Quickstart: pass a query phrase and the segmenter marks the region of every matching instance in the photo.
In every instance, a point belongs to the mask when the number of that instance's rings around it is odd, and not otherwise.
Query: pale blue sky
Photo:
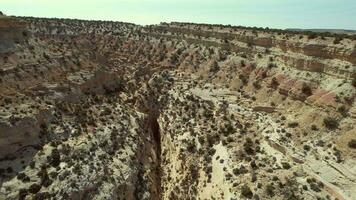
[[[6,14],[10,15],[66,18],[95,19],[120,21],[131,22],[139,24],[156,24],[163,21],[167,22],[176,21],[207,23],[213,23],[252,26],[279,28],[327,28],[356,29],[356,0],[219,0],[215,1],[211,0],[181,0],[177,1],[173,0],[58,0],[54,1],[50,0],[0,0],[0,10]]]

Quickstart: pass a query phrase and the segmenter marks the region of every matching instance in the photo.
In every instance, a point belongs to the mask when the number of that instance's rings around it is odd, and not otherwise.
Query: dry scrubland
[[[327,34],[297,33],[274,30],[199,24],[171,23],[143,27],[129,23],[54,19],[20,18],[0,16],[0,199],[230,199],[299,199],[356,200],[356,53],[354,37]]]

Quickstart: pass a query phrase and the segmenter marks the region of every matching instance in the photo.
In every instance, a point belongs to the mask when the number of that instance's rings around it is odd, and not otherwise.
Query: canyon
[[[23,17],[10,17],[0,14],[0,199],[209,199],[325,199],[356,200],[356,41],[354,37],[322,36],[312,36],[299,32],[218,25],[173,22],[144,26],[121,22]]]

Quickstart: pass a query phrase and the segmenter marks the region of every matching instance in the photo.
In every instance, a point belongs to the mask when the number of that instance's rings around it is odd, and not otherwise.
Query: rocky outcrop
[[[39,113],[33,116],[22,116],[6,115],[11,113],[2,113],[2,122],[0,125],[0,148],[1,152],[0,154],[0,158],[8,157],[12,157],[14,153],[23,148],[27,146],[38,146],[40,143],[39,139],[43,133],[43,127],[46,127],[51,120],[52,116],[50,110],[40,110]]]

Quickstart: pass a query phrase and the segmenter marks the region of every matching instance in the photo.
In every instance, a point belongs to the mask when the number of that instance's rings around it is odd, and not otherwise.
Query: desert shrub
[[[315,131],[319,130],[315,124],[311,125],[311,130]]]
[[[305,82],[302,87],[302,90],[303,94],[307,95],[308,96],[312,95],[312,88],[311,90],[310,86],[308,86]]]
[[[288,127],[293,128],[300,126],[299,125],[299,123],[297,122],[292,122],[288,124]]]
[[[19,199],[25,199],[28,194],[28,190],[23,188],[22,187],[19,191]]]
[[[278,66],[275,65],[277,64],[271,63],[269,63],[268,66],[269,69],[271,69]]]
[[[28,32],[27,31],[23,31],[22,34],[24,37],[28,37]]]
[[[24,182],[29,182],[30,180],[30,178],[24,173],[20,173],[17,175],[17,179],[18,179]]]
[[[290,169],[291,168],[290,164],[286,162],[283,162],[281,163],[283,168],[286,169]]]
[[[356,78],[353,78],[352,83],[353,86],[356,87]]]
[[[338,112],[339,112],[343,115],[342,116],[346,117],[347,115],[347,110],[345,106],[343,105],[339,107],[338,106],[338,110],[337,108]]]
[[[243,75],[241,75],[240,73],[239,78],[242,82],[245,86],[248,82],[248,79]]]
[[[244,144],[243,145],[244,150],[247,154],[252,155],[250,154],[254,154],[253,143],[253,142],[250,138],[246,138],[246,140]]]
[[[49,60],[51,58],[47,55],[49,54],[46,54],[44,51],[43,56],[46,60]]]
[[[259,81],[255,81],[254,83],[253,81],[253,85],[255,89],[261,89],[261,86]]]
[[[313,191],[317,192],[321,192],[321,190],[317,184],[315,183],[310,183],[310,187]]]
[[[35,183],[31,185],[29,189],[29,192],[33,194],[35,194],[39,192],[41,188],[41,186],[39,184]]]
[[[6,170],[6,172],[10,174],[11,173],[13,172],[13,168],[11,167],[7,167]]]
[[[339,44],[341,41],[342,40],[344,39],[340,37],[336,37],[333,42],[335,44]]]
[[[318,37],[319,36],[315,33],[311,33],[309,34],[308,35],[308,39],[314,39]]]
[[[248,169],[242,165],[241,164],[240,168],[234,168],[233,171],[234,175],[239,176],[237,175],[244,174],[248,173]]]
[[[187,150],[187,151],[191,153],[195,153],[196,151],[195,142],[194,141],[190,141],[189,143],[188,141]]]
[[[243,197],[251,199],[253,196],[253,194],[251,190],[247,185],[243,185],[241,189],[241,196],[243,196]]]
[[[216,150],[213,148],[212,148],[208,150],[208,154],[212,156],[215,154]]]
[[[309,145],[304,145],[303,148],[305,151],[310,151],[310,149],[311,149]]]
[[[53,149],[50,156],[47,159],[50,164],[54,167],[55,167],[59,166],[60,162],[60,154],[58,150],[57,149]]]
[[[265,189],[265,190],[267,194],[267,195],[271,196],[271,197],[275,195],[274,189],[275,190],[274,186],[272,184],[268,184]]]
[[[339,124],[339,122],[335,119],[331,117],[328,117],[323,120],[325,127],[331,130],[338,128]]]
[[[257,180],[257,176],[256,173],[253,173],[251,177],[251,181],[254,182],[258,181]]]
[[[348,144],[349,147],[355,149],[356,149],[356,139],[351,139]]]
[[[173,64],[177,64],[178,60],[178,56],[176,54],[172,54],[170,58],[171,60],[172,65]]]
[[[37,174],[40,178],[40,182],[41,186],[47,187],[52,184],[53,181],[50,179],[48,174],[46,168],[42,168]]]
[[[279,84],[279,83],[275,77],[273,77],[271,82],[271,86],[274,88],[277,88]]]
[[[220,68],[217,62],[215,61],[210,68],[210,72],[214,72],[215,73],[219,71],[220,69]]]
[[[247,66],[246,65],[246,64],[244,60],[241,60],[240,62],[240,66],[243,67]]]

